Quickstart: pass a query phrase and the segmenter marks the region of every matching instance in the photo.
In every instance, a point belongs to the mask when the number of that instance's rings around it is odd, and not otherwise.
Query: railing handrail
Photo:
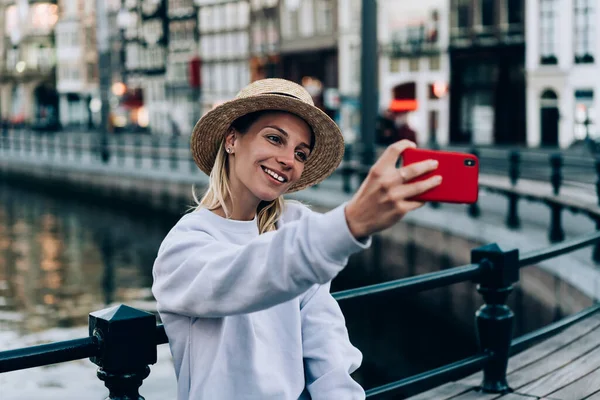
[[[54,363],[92,357],[98,353],[100,346],[99,338],[93,336],[89,337],[0,352],[0,372],[43,366]],[[481,271],[481,264],[468,264],[443,270],[352,289],[332,293],[333,297],[339,301],[383,292],[394,291],[402,293],[415,292],[430,290],[470,280],[475,281],[479,278]],[[587,235],[542,249],[527,253],[519,259],[519,268],[528,266],[569,252],[592,244],[600,238],[600,232]],[[168,343],[168,339],[163,325],[159,323],[156,327],[156,345]],[[14,364],[17,358],[21,360],[19,364]],[[15,369],[8,366],[12,363]]]
[[[448,269],[390,281],[337,292],[331,295],[337,300],[343,300],[393,290],[400,293],[417,292],[439,288],[453,284],[475,279],[479,276],[480,269],[478,264],[470,264],[462,266],[454,267]]]
[[[503,154],[510,156],[509,183],[481,184],[484,190],[504,194],[509,200],[508,226],[512,228],[519,226],[516,203],[519,198],[532,199],[546,203],[552,210],[550,241],[560,243],[541,249],[528,252],[519,257],[518,250],[502,251],[496,246],[488,246],[472,251],[470,264],[415,276],[333,293],[335,299],[344,300],[393,290],[402,293],[411,293],[438,288],[466,281],[478,283],[478,290],[486,300],[476,316],[480,345],[483,351],[466,359],[366,391],[369,398],[395,391],[428,386],[476,367],[484,369],[482,388],[500,393],[508,388],[506,381],[506,365],[508,357],[599,311],[599,304],[513,340],[508,328],[513,316],[512,311],[504,304],[513,284],[518,281],[518,270],[596,243],[593,259],[600,262],[600,231],[565,241],[560,220],[561,209],[587,213],[600,228],[600,210],[598,206],[563,198],[558,195],[562,180],[561,168],[567,163],[596,167],[598,175],[597,188],[600,205],[600,160],[591,158],[583,162],[556,154],[530,154],[523,158],[510,149]],[[113,352],[108,357],[102,349],[104,344],[102,335],[21,349],[0,352],[0,373],[89,357],[105,371],[98,375],[101,380],[116,371],[127,372],[121,366],[114,345],[115,338],[105,347]],[[147,155],[161,158],[168,152],[166,158],[171,161],[171,168],[177,168],[177,162],[188,158],[187,147],[182,147],[179,139],[168,138],[163,141],[139,136],[127,141],[117,138],[106,143],[99,142],[98,138],[90,137],[83,141],[79,138],[62,141],[49,137],[28,139],[29,143],[19,138],[14,143],[17,149],[34,144],[40,150],[45,143],[49,154],[56,152],[59,144],[79,150],[90,149],[93,154],[104,145],[122,157],[125,151],[131,152],[136,160]],[[544,158],[551,163],[550,180],[552,194],[541,195],[529,190],[520,190],[516,184],[519,177],[519,164],[528,160],[543,160]],[[351,187],[346,178],[354,173],[364,177],[371,168],[351,159],[346,159],[337,171],[344,176],[344,191]],[[148,354],[159,345],[168,342],[164,325],[158,324],[150,347],[145,343],[144,351],[136,354]],[[469,214],[475,218],[479,215],[478,204],[469,206]],[[145,376],[137,363],[134,372],[141,383]],[[154,361],[151,355],[140,360],[145,366],[156,361],[154,353]],[[146,333],[155,322],[150,314],[146,320]],[[493,164],[502,157],[495,155],[487,159]],[[474,154],[489,151],[485,149],[473,149]],[[503,340],[486,340],[495,334]],[[545,175],[534,168],[534,176]],[[135,346],[135,341],[128,337],[128,342]],[[118,379],[129,379],[126,373]],[[504,368],[504,377],[497,375]],[[100,320],[104,316],[95,316]]]

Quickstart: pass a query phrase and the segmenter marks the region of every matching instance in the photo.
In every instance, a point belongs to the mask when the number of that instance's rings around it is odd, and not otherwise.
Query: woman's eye
[[[274,142],[279,143],[281,142],[280,138],[278,136],[274,135],[270,135],[266,137],[268,138],[268,139]]]
[[[304,161],[303,162],[307,160],[307,155],[303,152],[300,151],[296,153],[296,154],[300,161]]]

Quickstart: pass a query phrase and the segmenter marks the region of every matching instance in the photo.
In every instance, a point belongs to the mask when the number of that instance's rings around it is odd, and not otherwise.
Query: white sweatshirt
[[[225,219],[205,209],[186,214],[170,231],[161,245],[153,269],[154,283],[152,288],[160,316],[165,326],[178,380],[178,400],[214,400],[275,399],[279,400],[314,399],[352,400],[365,398],[364,390],[349,375],[361,365],[362,354],[350,343],[343,315],[337,303],[329,293],[330,282],[345,266],[350,255],[368,247],[371,242],[362,243],[354,239],[345,221],[344,204],[325,214],[315,213],[299,203],[288,203],[275,231],[259,235],[256,221],[238,221]]]

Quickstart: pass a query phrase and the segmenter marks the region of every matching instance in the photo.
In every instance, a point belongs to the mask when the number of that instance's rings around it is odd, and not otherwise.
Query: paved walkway
[[[460,381],[452,382],[410,398],[410,400],[489,400],[493,399],[510,400],[532,400],[536,399],[557,400],[600,400],[600,314],[595,314],[551,338],[509,359],[507,380],[513,392],[505,395],[483,393],[478,390],[483,374],[480,372]]]

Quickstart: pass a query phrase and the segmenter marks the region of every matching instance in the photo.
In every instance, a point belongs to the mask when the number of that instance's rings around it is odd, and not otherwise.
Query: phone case
[[[439,161],[438,169],[414,179],[413,181],[420,181],[436,175],[442,175],[442,183],[438,186],[414,198],[412,200],[452,203],[458,203],[471,204],[477,202],[479,190],[478,180],[479,174],[479,161],[477,157],[471,154],[456,152],[421,149],[416,148],[414,149],[406,149],[402,154],[402,166],[407,165],[417,162],[429,159],[434,159]]]

